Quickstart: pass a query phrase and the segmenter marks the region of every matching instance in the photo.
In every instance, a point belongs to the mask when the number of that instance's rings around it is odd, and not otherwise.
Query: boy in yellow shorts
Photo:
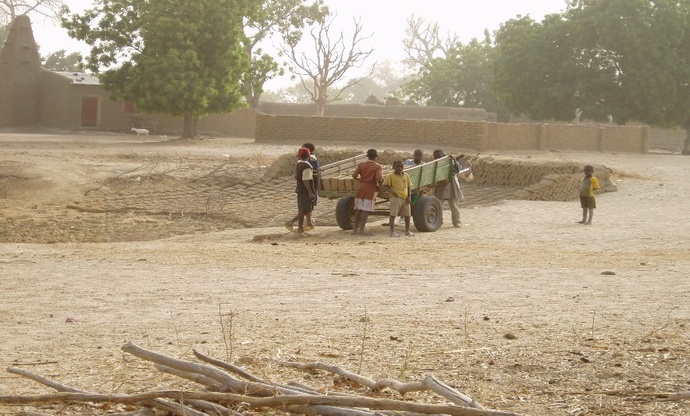
[[[390,220],[389,224],[391,237],[399,237],[400,235],[395,230],[395,218],[403,215],[405,223],[405,235],[412,238],[415,234],[410,231],[411,203],[411,183],[409,175],[403,172],[404,166],[402,160],[398,160],[393,163],[394,172],[387,175],[384,179],[382,189],[390,193]]]
[[[580,224],[592,225],[593,210],[596,208],[595,191],[600,188],[600,186],[597,178],[593,176],[594,168],[590,165],[584,166],[584,172],[585,176],[582,180],[580,192],[580,199],[582,211],[583,212],[582,221],[578,222]]]

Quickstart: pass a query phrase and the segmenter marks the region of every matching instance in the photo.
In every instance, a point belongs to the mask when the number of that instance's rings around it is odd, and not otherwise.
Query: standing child
[[[399,215],[404,217],[405,225],[405,235],[412,238],[414,235],[410,230],[411,202],[411,183],[409,175],[403,172],[404,166],[402,161],[398,160],[393,163],[394,172],[387,175],[384,179],[382,189],[390,193],[390,237],[399,237],[400,235],[395,230],[395,217]]]
[[[423,163],[423,152],[420,148],[413,151],[413,159],[408,159],[404,162],[404,166],[408,166],[410,167],[417,166]],[[411,207],[413,207],[419,197],[419,193],[411,193]],[[399,224],[404,224],[404,217],[401,215],[399,219]],[[390,221],[386,222],[380,225],[386,226],[390,226]]]
[[[316,207],[318,200],[318,190],[319,182],[318,184],[319,163],[315,153],[315,146],[310,143],[306,143],[301,146],[310,151],[308,162],[312,168],[312,181],[313,189],[312,210],[305,215],[304,231],[309,231],[315,228],[312,218],[313,209]],[[289,221],[285,223],[285,227],[290,231],[294,231],[294,223],[298,221],[299,217],[299,213]]]
[[[314,197],[314,208],[318,202],[319,176],[319,171],[320,165],[317,157],[315,151],[315,146],[311,143],[306,143],[301,146],[310,150],[309,162],[312,167],[313,175],[313,184],[316,191]],[[310,228],[314,228],[311,218],[309,218],[308,220]]]
[[[374,234],[364,229],[370,213],[374,212],[375,200],[378,193],[378,187],[383,179],[383,175],[382,166],[375,160],[379,157],[376,149],[368,149],[367,154],[368,161],[359,163],[352,175],[353,179],[360,179],[360,183],[355,198],[355,213],[353,235],[359,235],[370,236]]]
[[[315,189],[313,185],[313,170],[309,161],[310,149],[303,147],[298,150],[298,161],[296,167],[296,173],[295,175],[298,212],[297,216],[298,226],[297,233],[301,235],[305,235],[305,218],[310,215],[313,208],[313,203],[315,196]],[[294,231],[292,222],[286,222],[285,225],[290,231]]]
[[[597,178],[593,176],[594,168],[590,165],[584,166],[584,172],[585,176],[582,180],[580,192],[580,199],[582,210],[582,220],[577,223],[582,224],[591,225],[593,215],[593,211],[596,207],[595,192],[600,186]]]

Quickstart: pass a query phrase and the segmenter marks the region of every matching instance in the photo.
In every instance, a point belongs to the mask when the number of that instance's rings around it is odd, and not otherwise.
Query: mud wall
[[[329,117],[347,117],[352,118],[357,117],[380,118],[411,119],[462,120],[467,121],[496,121],[496,113],[490,113],[483,109],[479,108],[433,107],[413,105],[390,105],[368,104],[333,104],[325,107],[323,115]],[[314,104],[301,104],[270,102],[261,101],[258,109],[263,113],[273,115],[284,115],[313,116],[318,115]]]
[[[306,142],[321,143],[325,141],[367,147],[373,147],[382,142],[389,143],[408,144],[412,147],[423,145],[430,147],[445,147],[479,149],[486,149],[487,123],[455,120],[431,120],[372,118],[319,117],[307,116],[283,116],[259,114],[257,117],[255,138],[256,142],[280,142],[298,144]]]
[[[518,124],[477,121],[348,117],[330,117],[257,114],[255,140],[259,142],[278,142],[296,145],[306,142],[321,143],[325,141],[365,147],[376,147],[377,142],[408,144],[413,147],[457,149],[481,152],[501,150],[563,150],[647,153],[649,148],[649,128],[645,126],[624,126],[557,124]]]

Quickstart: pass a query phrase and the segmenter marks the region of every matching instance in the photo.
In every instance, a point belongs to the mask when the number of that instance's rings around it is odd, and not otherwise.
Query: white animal
[[[149,134],[149,130],[145,129],[132,128],[131,131],[136,132],[137,136],[142,135],[148,136]]]
[[[579,124],[580,122],[580,118],[583,112],[580,108],[576,108],[575,111],[575,115],[574,122],[575,124]]]

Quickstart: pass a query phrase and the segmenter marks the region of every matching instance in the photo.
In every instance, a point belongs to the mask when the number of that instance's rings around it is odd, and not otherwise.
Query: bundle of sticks
[[[237,366],[194,351],[194,356],[202,362],[187,361],[148,350],[128,342],[121,348],[124,352],[153,363],[157,370],[197,383],[204,388],[200,391],[172,390],[160,390],[128,394],[110,395],[81,391],[15,367],[6,369],[11,373],[23,376],[56,390],[58,393],[34,395],[10,396],[0,396],[0,404],[25,405],[39,405],[49,403],[61,403],[102,404],[124,404],[128,406],[128,415],[145,414],[146,409],[163,410],[169,414],[190,416],[219,415],[235,416],[269,410],[300,414],[337,416],[346,415],[364,416],[385,415],[433,415],[474,416],[513,415],[509,413],[486,409],[470,397],[430,375],[419,381],[404,383],[391,379],[377,381],[326,363],[300,363],[268,360],[279,365],[311,372],[318,370],[329,372],[359,387],[363,394],[333,390],[325,391],[294,382],[285,384],[261,379]],[[375,393],[385,389],[395,390],[402,395],[407,393],[426,391],[440,396],[447,403],[416,403],[408,401],[374,397]]]

